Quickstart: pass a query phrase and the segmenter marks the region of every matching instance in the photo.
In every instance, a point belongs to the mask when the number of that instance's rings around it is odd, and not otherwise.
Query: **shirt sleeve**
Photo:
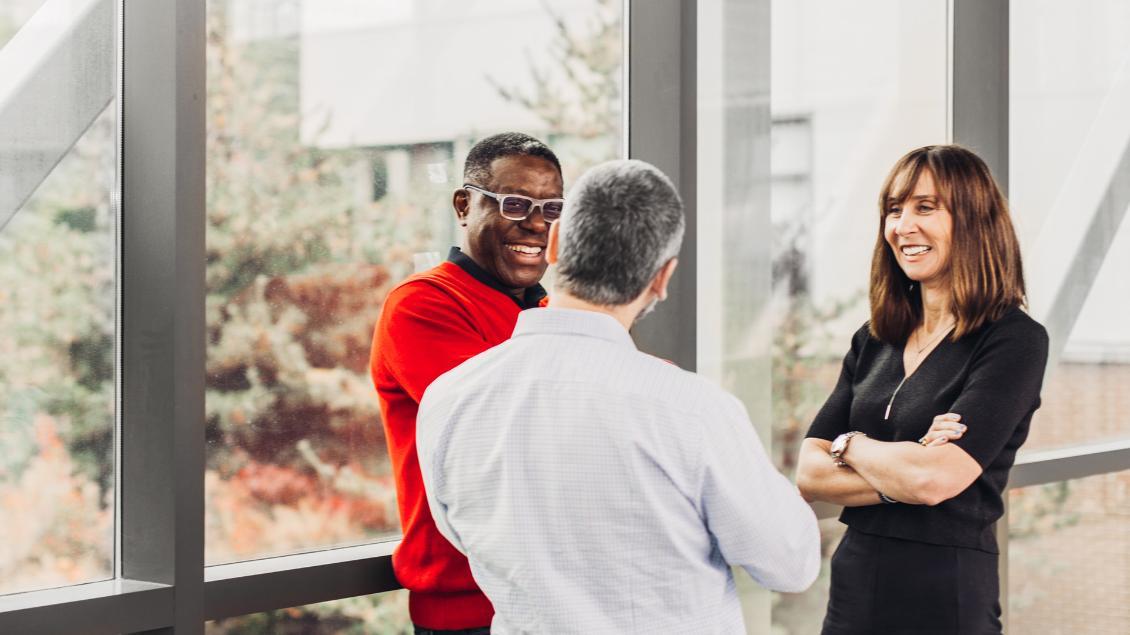
[[[437,529],[458,551],[466,555],[466,551],[457,533],[447,519],[446,486],[443,468],[451,430],[447,424],[450,407],[446,402],[432,398],[425,398],[418,413],[417,440],[417,452],[423,484],[430,512]]]
[[[419,403],[427,387],[439,376],[490,347],[483,335],[475,327],[466,311],[457,300],[430,283],[420,281],[400,286],[390,294],[378,325],[376,343],[379,348],[375,353],[387,370],[415,402]]]
[[[832,440],[842,433],[849,431],[849,421],[854,392],[853,388],[854,376],[860,350],[869,335],[868,326],[864,325],[853,337],[851,347],[844,358],[840,375],[835,388],[819,411],[805,437]]]
[[[1041,388],[1048,356],[1048,338],[1045,328],[1026,318],[996,325],[974,357],[967,379],[961,393],[949,410],[962,416],[961,422],[968,427],[961,439],[950,442],[964,450],[985,470],[1001,453],[1020,425],[1039,405]]]
[[[741,403],[731,397],[734,408],[704,435],[701,498],[702,511],[706,525],[726,562],[743,568],[760,584],[775,591],[798,592],[810,586],[818,574],[821,560],[819,531],[814,513],[793,484],[773,467]]]

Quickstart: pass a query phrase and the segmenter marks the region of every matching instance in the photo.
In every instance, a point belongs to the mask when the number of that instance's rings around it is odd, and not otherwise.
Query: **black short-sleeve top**
[[[845,508],[839,520],[858,531],[876,535],[999,553],[992,524],[1003,515],[1003,492],[1017,451],[1027,437],[1030,421],[1040,402],[1040,393],[1048,352],[1047,330],[1018,308],[954,342],[947,336],[919,365],[915,372],[904,381],[903,347],[885,343],[871,336],[867,323],[855,333],[835,389],[817,415],[806,436],[831,440],[843,432],[858,430],[879,441],[916,441],[927,432],[935,416],[949,412],[959,413],[967,429],[962,438],[953,442],[979,463],[984,472],[962,493],[937,505],[883,504]]]

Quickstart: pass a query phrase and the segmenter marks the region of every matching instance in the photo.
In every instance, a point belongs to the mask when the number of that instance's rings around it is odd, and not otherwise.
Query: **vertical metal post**
[[[951,126],[954,142],[970,148],[984,159],[1007,197],[1009,177],[1009,0],[951,0],[951,62]],[[1006,494],[1004,515],[997,523],[996,532],[1000,549],[1000,589],[1003,627],[1008,632],[1008,503]]]
[[[1007,193],[1009,172],[1009,4],[1008,0],[952,0],[952,26],[951,59],[952,63],[951,110],[953,141],[972,149],[985,160],[1000,185]]]
[[[695,291],[697,223],[696,206],[696,151],[697,121],[696,49],[697,43],[696,0],[630,0],[628,15],[629,25],[628,156],[652,163],[670,177],[680,192],[685,207],[687,227],[677,269],[669,290],[669,298],[633,330],[633,337],[641,349],[674,362],[684,369],[696,369],[696,295]]]
[[[182,634],[203,632],[204,282],[205,3],[201,0],[126,0],[123,10],[122,167],[122,357],[120,574],[126,578],[175,585],[173,631]]]

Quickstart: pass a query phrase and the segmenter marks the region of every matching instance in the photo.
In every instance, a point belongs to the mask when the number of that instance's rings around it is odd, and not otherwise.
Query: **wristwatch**
[[[849,443],[852,438],[859,435],[868,436],[860,431],[850,431],[837,436],[830,446],[829,454],[837,466],[847,468],[848,464],[842,460],[842,456],[847,449]]]

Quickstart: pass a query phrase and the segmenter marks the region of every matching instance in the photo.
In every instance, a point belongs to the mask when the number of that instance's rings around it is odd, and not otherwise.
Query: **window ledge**
[[[401,588],[393,573],[391,555],[400,541],[384,542],[205,567],[205,618],[209,620],[317,603],[336,599],[389,591]]]
[[[54,632],[91,632],[92,627],[99,632],[115,633],[144,631],[168,625],[168,621],[173,612],[174,595],[172,586],[135,580],[120,579],[0,596],[0,633]]]

